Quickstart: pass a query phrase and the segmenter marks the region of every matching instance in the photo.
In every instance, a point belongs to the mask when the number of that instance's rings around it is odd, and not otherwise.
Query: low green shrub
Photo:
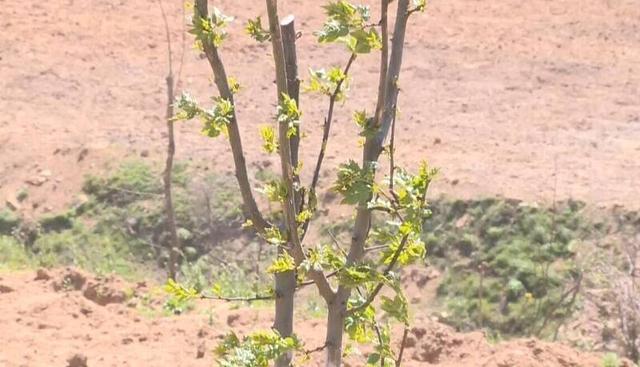
[[[444,307],[443,320],[461,330],[485,328],[502,335],[550,335],[554,330],[554,323],[570,315],[575,304],[572,290],[579,283],[580,275],[574,261],[576,246],[591,233],[590,224],[581,211],[583,204],[571,201],[557,205],[556,209],[535,207],[515,200],[488,199],[477,201],[455,201],[439,200],[432,202],[433,217],[425,225],[425,242],[430,255],[429,259],[444,270],[444,277],[438,289],[438,296]]]
[[[11,235],[14,229],[18,227],[21,221],[20,218],[10,211],[3,208],[0,212],[0,235]]]
[[[31,267],[34,262],[32,255],[25,246],[13,237],[0,235],[0,271],[9,270],[17,270]]]

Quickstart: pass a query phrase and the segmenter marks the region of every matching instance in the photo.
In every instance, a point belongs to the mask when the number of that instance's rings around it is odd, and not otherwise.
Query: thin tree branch
[[[395,252],[390,262],[385,269],[383,273],[383,278],[387,277],[393,269],[397,263],[401,254],[404,250],[408,241],[409,234],[405,234],[402,238],[398,248]],[[348,313],[351,314],[356,313],[365,309],[374,301],[377,296],[384,286],[384,282],[379,282],[363,304],[348,310]]]
[[[163,5],[162,0],[157,0],[160,8],[164,26],[165,30],[166,40],[168,51],[168,63],[169,61],[168,74],[173,76],[173,63],[172,45],[169,26],[168,21],[165,10]]]
[[[400,367],[403,359],[404,349],[405,351],[405,346],[408,335],[409,329],[405,326],[399,352],[398,357],[396,361],[396,367]]]
[[[343,84],[347,78],[351,67],[358,54],[352,53],[343,71],[344,79],[340,80],[336,85],[336,87],[330,96],[329,105],[327,116],[324,121],[323,136],[320,151],[318,155],[317,161],[309,191],[309,197],[315,195],[322,165],[325,155],[332,123],[335,103],[341,91]],[[309,218],[303,223],[301,240],[305,239],[311,219]]]
[[[233,155],[235,167],[235,173],[240,189],[243,200],[245,216],[251,220],[255,228],[258,232],[262,232],[272,225],[266,221],[259,210],[252,192],[247,172],[246,164],[235,109],[232,113],[232,117],[228,125],[229,139]],[[216,48],[211,44],[203,42],[203,48],[214,74],[214,81],[218,89],[220,96],[230,102],[235,106],[234,98],[229,85],[225,68]],[[195,9],[201,17],[207,17],[208,11],[208,7],[207,0],[196,0]]]
[[[181,34],[181,52],[180,61],[176,78],[175,83],[176,89],[180,88],[182,72],[184,64],[184,61],[186,50],[186,4],[181,1],[182,13],[182,17],[181,21],[182,25]]]
[[[389,190],[392,196],[397,199],[397,195],[395,194],[394,187],[395,178],[394,177],[396,167],[395,164],[395,143],[396,113],[394,113],[392,121],[390,141],[389,148],[389,156],[390,160],[389,175]],[[394,107],[394,112],[396,109]]]
[[[209,300],[215,300],[229,302],[253,302],[260,301],[275,300],[276,296],[271,294],[267,295],[257,295],[250,297],[226,297],[211,295],[201,294],[199,298]]]
[[[326,343],[321,346],[308,350],[304,350],[303,353],[308,356],[314,353],[320,352],[326,349],[328,345]]]
[[[176,280],[178,263],[181,252],[175,217],[172,193],[172,178],[175,150],[175,141],[173,119],[174,109],[173,105],[174,97],[174,91],[173,58],[171,36],[167,17],[161,0],[158,1],[164,24],[167,44],[168,72],[166,77],[167,95],[166,118],[168,137],[165,169],[163,173],[165,206],[169,236],[170,240],[169,247],[169,253],[168,276],[171,280]]]
[[[311,280],[309,281],[299,283],[297,288],[300,289],[310,285],[315,284],[315,280]],[[339,271],[337,270],[330,273],[326,274],[326,278],[328,279],[337,275]]]
[[[378,97],[375,114],[375,121],[380,121],[384,106],[386,90],[386,81],[388,70],[389,39],[388,28],[388,14],[389,0],[381,0],[381,17],[380,24],[381,30],[382,46],[380,60],[380,71],[378,91]]]
[[[347,78],[351,67],[357,56],[354,52],[350,57],[343,72],[344,78],[337,83],[333,92],[330,96],[327,116],[324,121],[323,137],[320,151],[318,155],[317,161],[311,185],[310,186],[310,191],[315,192],[319,179],[321,168],[325,154],[333,117],[335,103],[342,90],[342,86]]]

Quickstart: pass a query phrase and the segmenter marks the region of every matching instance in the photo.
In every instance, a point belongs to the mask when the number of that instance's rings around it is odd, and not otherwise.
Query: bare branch
[[[389,190],[391,194],[396,199],[398,199],[394,190],[394,186],[395,178],[394,178],[396,166],[395,165],[395,137],[397,108],[394,108],[394,112],[392,121],[391,132],[389,147],[389,156],[390,160],[389,173]]]
[[[378,91],[378,97],[375,114],[375,121],[380,121],[384,107],[386,88],[386,81],[388,70],[389,39],[388,28],[388,14],[389,0],[381,0],[381,17],[380,24],[382,41],[382,45],[380,61],[380,71]]]
[[[180,88],[182,72],[184,64],[184,61],[186,50],[186,4],[181,1],[182,11],[182,17],[181,21],[182,25],[181,34],[181,53],[179,65],[177,75],[175,81],[176,89]]]
[[[322,351],[326,349],[328,345],[326,343],[321,346],[308,350],[304,350],[303,353],[308,356],[311,354],[316,353]]]
[[[317,283],[313,280],[308,281],[299,283],[297,288],[300,289],[305,287]],[[330,273],[326,274],[326,279],[328,279],[337,275],[339,271],[338,272],[337,270]]]
[[[164,193],[166,217],[169,236],[169,253],[168,276],[171,280],[176,280],[178,263],[180,255],[180,243],[177,231],[172,193],[172,178],[175,150],[175,144],[173,119],[174,109],[173,105],[174,97],[174,89],[175,85],[173,71],[173,58],[171,36],[167,17],[163,5],[162,0],[158,0],[161,11],[165,29],[168,55],[168,70],[166,78],[167,94],[166,119],[168,137],[165,169],[163,173]]]
[[[264,295],[257,295],[250,297],[225,297],[213,295],[200,294],[200,299],[215,300],[229,302],[251,302],[262,301],[275,300],[276,296],[272,294]]]
[[[400,346],[400,348],[396,362],[396,367],[400,367],[403,359],[404,349],[405,351],[406,341],[408,336],[409,328],[405,326],[403,334],[403,337]]]

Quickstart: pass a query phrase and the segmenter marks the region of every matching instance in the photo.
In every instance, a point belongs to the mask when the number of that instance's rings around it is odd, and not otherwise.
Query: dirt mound
[[[71,290],[80,291],[85,298],[103,306],[114,303],[123,303],[127,298],[127,288],[134,292],[129,296],[135,296],[135,292],[140,290],[140,286],[133,288],[121,280],[115,277],[110,277],[102,278],[93,276],[79,270],[71,268],[68,268],[51,275],[41,268],[37,273],[34,279],[47,281],[52,279],[52,286],[55,291],[69,291]]]
[[[491,345],[482,332],[476,332],[463,334],[456,332],[449,327],[435,322],[422,322],[419,327],[415,327],[410,331],[409,345],[414,345],[411,349],[412,366],[419,366],[430,365],[444,367],[471,366],[500,367],[584,367],[588,366],[601,367],[602,357],[596,354],[581,352],[559,343],[549,343],[534,339],[519,339]],[[627,362],[623,366],[633,366]]]
[[[0,285],[13,291],[0,293],[0,330],[9,331],[0,333],[0,367],[36,366],[180,366],[211,366],[214,358],[212,351],[217,342],[232,328],[241,334],[257,328],[269,328],[272,322],[270,310],[251,308],[238,309],[233,305],[204,302],[196,306],[196,311],[180,316],[161,316],[159,302],[147,300],[149,288],[139,284],[132,284],[113,277],[101,278],[72,268],[1,275]],[[404,365],[408,367],[427,366],[452,367],[600,367],[600,355],[579,352],[561,344],[547,343],[532,339],[512,341],[491,345],[480,332],[462,334],[434,321],[418,319],[407,340]],[[322,333],[316,332],[323,327],[323,319],[302,319],[297,324],[297,330],[310,348],[322,344]],[[323,361],[320,355],[315,356],[310,366],[323,366]],[[352,359],[350,366],[360,366],[360,360]]]

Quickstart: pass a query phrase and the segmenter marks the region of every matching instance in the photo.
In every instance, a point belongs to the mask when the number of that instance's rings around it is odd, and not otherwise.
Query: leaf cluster
[[[195,11],[192,19],[192,26],[188,33],[195,35],[196,44],[201,50],[204,45],[209,45],[215,48],[221,47],[223,41],[227,38],[228,34],[226,30],[227,25],[233,20],[233,17],[225,16],[219,9],[214,7],[211,15],[205,16],[201,15],[198,11]]]
[[[356,54],[366,54],[382,48],[382,41],[376,29],[368,25],[370,18],[370,7],[363,5],[354,5],[344,0],[340,0],[328,3],[324,8],[328,18],[320,31],[316,32],[319,43],[333,43],[338,42],[346,45],[350,52]]]
[[[305,91],[318,93],[330,97],[336,92],[335,100],[340,101],[344,101],[346,92],[348,89],[348,78],[343,70],[337,67],[331,67],[328,71],[323,69],[314,70],[312,69],[309,70],[310,79],[308,84],[305,88]]]
[[[199,118],[203,124],[202,133],[209,137],[217,137],[222,133],[226,133],[227,129],[227,125],[231,122],[234,117],[234,106],[232,102],[226,99],[220,97],[214,98],[215,105],[209,109],[205,109],[200,106],[193,96],[187,93],[182,93],[176,100],[175,104],[177,111],[173,119],[174,121],[185,120],[190,120],[195,118]]]
[[[335,192],[342,194],[343,198],[342,203],[351,205],[366,204],[371,198],[374,186],[375,168],[375,164],[370,164],[363,169],[355,160],[350,160],[347,164],[341,164],[338,168],[337,179],[333,187]]]
[[[234,332],[228,334],[216,349],[216,353],[219,357],[218,364],[222,367],[267,367],[270,363],[286,353],[294,351],[298,351],[302,349],[302,343],[294,336],[284,338],[274,330],[255,332],[240,339]]]
[[[298,107],[296,100],[287,95],[283,92],[281,100],[277,109],[277,122],[285,124],[288,126],[287,135],[289,138],[294,137],[296,133],[299,126],[300,121],[302,113]]]
[[[254,39],[258,42],[261,43],[269,41],[271,38],[270,32],[264,29],[262,25],[262,20],[260,16],[259,16],[254,19],[249,19],[245,28],[246,32]]]

